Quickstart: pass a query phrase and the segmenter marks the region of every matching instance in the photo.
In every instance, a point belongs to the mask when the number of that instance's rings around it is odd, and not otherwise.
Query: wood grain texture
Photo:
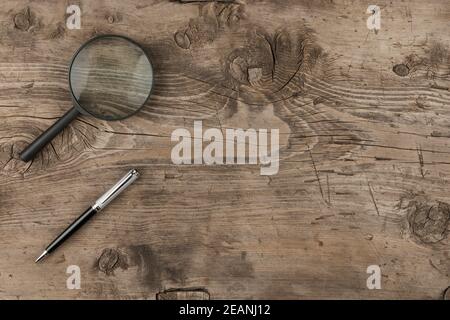
[[[442,299],[450,281],[449,221],[450,139],[450,4],[447,0],[378,2],[382,10],[382,28],[377,34],[366,28],[366,1],[149,1],[137,0],[69,1],[80,5],[82,12],[82,30],[66,30],[66,1],[45,1],[3,0],[0,14],[0,238],[2,246],[0,265],[0,299],[55,298],[118,298],[122,299],[225,298],[307,299],[316,298],[411,298]],[[131,118],[116,123],[82,117],[63,132],[32,163],[21,163],[17,154],[42,131],[71,107],[67,83],[68,62],[76,49],[92,35],[107,33],[123,34],[144,45],[154,64],[154,91],[144,110]],[[171,131],[181,127],[192,128],[193,120],[203,120],[204,126],[222,128],[280,128],[280,173],[269,177],[259,175],[259,166],[177,166],[170,163]],[[51,239],[132,166],[143,174],[134,185],[41,265],[32,262]],[[82,290],[66,289],[67,265],[79,265],[82,273]],[[382,290],[368,290],[366,268],[375,263],[382,269]]]

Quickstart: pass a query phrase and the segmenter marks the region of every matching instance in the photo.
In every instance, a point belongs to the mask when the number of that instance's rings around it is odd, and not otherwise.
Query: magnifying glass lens
[[[70,86],[75,99],[81,109],[94,116],[106,120],[117,120],[125,118],[136,112],[146,102],[151,90],[153,79],[153,73],[151,64],[146,55],[141,48],[130,41],[119,37],[102,37],[86,44],[75,57],[72,63],[69,76]]]

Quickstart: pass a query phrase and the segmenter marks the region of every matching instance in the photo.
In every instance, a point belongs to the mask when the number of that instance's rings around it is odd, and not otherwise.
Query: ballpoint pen
[[[58,247],[77,230],[89,220],[94,215],[105,207],[124,190],[139,177],[138,170],[132,169],[122,178],[110,189],[99,198],[95,202],[92,206],[91,206],[73,222],[57,237],[50,243],[39,257],[35,260],[36,264],[38,262],[53,251]]]

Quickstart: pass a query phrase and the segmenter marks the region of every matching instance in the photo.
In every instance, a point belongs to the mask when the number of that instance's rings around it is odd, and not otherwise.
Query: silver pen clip
[[[102,210],[106,206],[114,199],[124,190],[139,177],[139,173],[136,169],[132,169],[111,188],[100,197],[96,201],[92,207],[98,211]]]

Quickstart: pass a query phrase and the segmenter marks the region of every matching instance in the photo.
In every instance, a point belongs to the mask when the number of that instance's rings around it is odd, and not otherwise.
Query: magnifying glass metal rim
[[[128,37],[122,35],[114,34],[103,34],[92,37],[81,45],[74,54],[71,60],[68,73],[69,90],[71,95],[74,107],[82,114],[91,116],[98,119],[109,121],[117,121],[125,119],[134,115],[147,103],[152,93],[153,89],[154,76],[153,67],[151,60],[144,48],[144,47],[132,39]],[[106,118],[99,115],[91,112],[85,109],[78,101],[74,94],[71,78],[71,73],[73,65],[79,53],[89,45],[94,42],[104,38],[117,38],[122,39],[131,43],[137,47],[142,51],[148,62],[152,73],[152,81],[148,95],[139,108],[123,117],[111,118]]]

